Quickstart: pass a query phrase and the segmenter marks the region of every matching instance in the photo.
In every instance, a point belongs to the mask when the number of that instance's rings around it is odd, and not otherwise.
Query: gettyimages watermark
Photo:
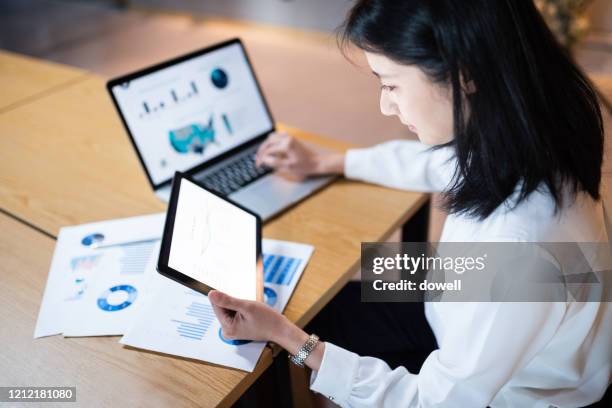
[[[607,302],[612,300],[612,248],[610,243],[584,243],[566,242],[544,243],[509,242],[450,242],[438,243],[405,242],[401,243],[361,243],[361,297],[364,302],[565,302]]]

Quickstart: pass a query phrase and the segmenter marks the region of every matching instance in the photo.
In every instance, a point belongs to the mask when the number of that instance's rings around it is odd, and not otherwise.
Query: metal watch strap
[[[311,334],[306,342],[303,344],[295,355],[289,355],[289,360],[296,365],[300,367],[304,367],[304,362],[317,345],[319,341],[319,337],[315,334]]]

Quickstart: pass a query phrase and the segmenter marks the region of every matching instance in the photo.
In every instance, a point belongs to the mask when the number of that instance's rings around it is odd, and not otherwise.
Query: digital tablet
[[[261,300],[263,296],[263,265],[261,259],[261,220],[258,215],[222,196],[201,186],[182,173],[176,172],[174,177],[157,267],[159,273],[197,291],[206,294],[214,288],[237,298],[252,300]]]

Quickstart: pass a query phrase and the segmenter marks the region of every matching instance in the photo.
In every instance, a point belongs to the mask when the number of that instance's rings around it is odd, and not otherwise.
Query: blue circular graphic
[[[229,79],[227,73],[223,70],[219,68],[212,70],[211,76],[211,80],[213,84],[214,84],[216,88],[221,89],[225,88],[228,84],[229,83]]]
[[[272,307],[275,305],[278,299],[277,293],[271,288],[270,288],[266,286],[264,288],[264,295],[265,303]]]
[[[136,288],[130,285],[118,285],[108,289],[101,294],[97,301],[97,304],[100,309],[111,312],[118,311],[128,307],[133,303],[137,296],[137,292]],[[118,291],[123,291],[128,294],[128,298],[123,302],[119,304],[112,304],[108,303],[107,299],[110,294]]]
[[[222,330],[223,329],[219,328],[218,335],[221,340],[225,343],[231,345],[242,345],[247,344],[251,342],[250,340],[233,340],[227,339],[222,336]]]
[[[85,246],[91,246],[92,244],[96,244],[101,243],[104,239],[105,238],[103,234],[99,233],[94,233],[86,236],[82,239],[81,243]]]

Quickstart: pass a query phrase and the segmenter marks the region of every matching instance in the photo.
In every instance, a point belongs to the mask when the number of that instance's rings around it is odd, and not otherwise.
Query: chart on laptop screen
[[[158,184],[171,178],[175,171],[185,171],[251,139],[269,130],[272,126],[265,104],[239,42],[227,46],[113,87],[112,91],[154,184]]]

